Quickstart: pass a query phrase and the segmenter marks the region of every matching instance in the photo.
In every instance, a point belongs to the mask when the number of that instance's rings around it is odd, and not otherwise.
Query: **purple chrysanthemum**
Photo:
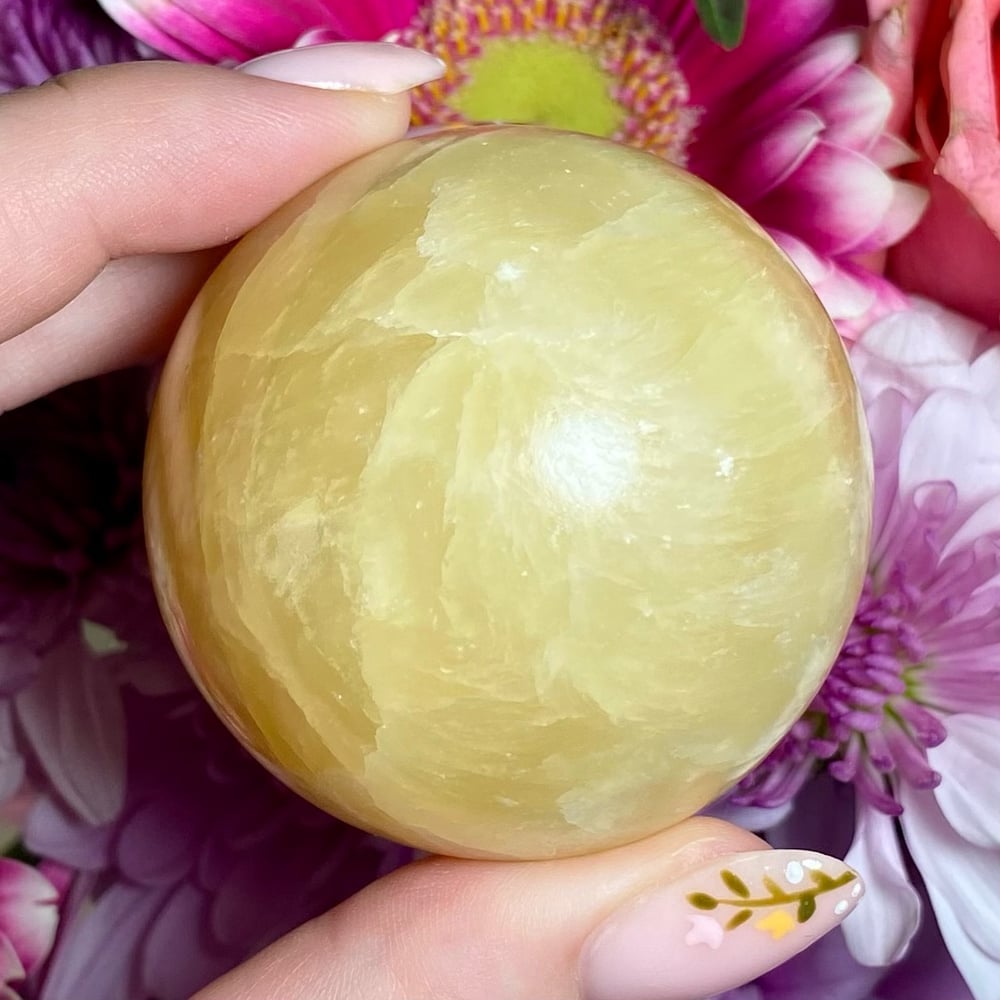
[[[1000,765],[996,749],[1000,744],[1000,346],[986,329],[926,302],[877,322],[855,345],[851,358],[864,396],[875,454],[874,533],[868,580],[854,622],[835,667],[807,712],[764,763],[743,782],[730,799],[738,804],[775,808],[791,800],[820,768],[857,791],[858,820],[848,862],[861,871],[876,902],[844,927],[853,952],[868,964],[888,963],[904,954],[920,919],[920,904],[907,872],[895,823],[926,886],[945,941],[976,1000],[993,1000],[1000,977],[1000,941],[983,917],[1000,895]]]
[[[67,660],[66,643],[72,649],[84,619],[99,627],[127,625],[132,607],[144,591],[122,584],[123,594],[110,597],[119,581],[133,578],[142,537],[141,506],[141,468],[144,440],[148,374],[130,371],[78,384],[35,403],[0,416],[0,802],[15,794],[25,780],[24,748],[31,740],[21,718],[25,704],[55,683],[53,671],[41,667]],[[66,671],[67,683],[88,683],[88,673]]]
[[[24,983],[15,964],[8,972],[20,995],[31,1000],[59,1000],[68,995],[115,1000],[180,1000],[291,928],[335,904],[412,854],[343,825],[296,797],[247,755],[199,697],[176,656],[158,612],[145,562],[140,507],[149,375],[137,370],[82,383],[0,417],[0,791],[4,800],[24,788],[34,800],[23,831],[27,847],[71,879],[52,954]]]
[[[112,821],[96,827],[83,821],[54,796],[45,797],[35,806],[25,829],[27,847],[77,872],[64,908],[59,934],[42,982],[30,996],[39,1000],[60,1000],[69,995],[110,1000],[183,1000],[281,935],[336,904],[410,857],[411,853],[341,824],[288,791],[245,753],[192,689],[173,695],[146,695],[127,687],[122,692],[127,744],[127,778],[120,810]]]
[[[36,654],[58,641],[67,629],[76,629],[92,584],[134,559],[136,543],[142,539],[141,478],[149,378],[139,371],[115,374],[72,386],[28,406],[0,415],[0,660],[5,668],[0,690],[10,687],[11,642]]]
[[[97,5],[86,0],[0,0],[0,92],[40,84],[52,76],[79,68],[135,60],[149,56],[153,52],[120,29]]]

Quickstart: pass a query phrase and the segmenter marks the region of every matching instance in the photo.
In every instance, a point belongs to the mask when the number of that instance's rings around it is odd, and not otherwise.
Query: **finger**
[[[149,255],[112,261],[72,302],[23,334],[0,344],[0,413],[40,397],[64,385],[99,374],[155,360],[164,355],[193,299],[225,251],[219,248],[186,254]]]
[[[75,297],[109,260],[127,256],[197,250],[229,242],[334,166],[401,136],[408,124],[407,96],[325,90],[288,84],[213,67],[150,62],[117,65],[68,74],[42,86],[0,97],[0,175],[4,180],[4,197],[0,211],[0,283],[6,302],[0,321],[0,340],[36,324]],[[330,47],[325,60],[343,63],[344,48],[356,65],[358,46]],[[427,61],[422,75],[435,76],[437,61],[420,52],[383,47]],[[397,73],[387,75],[392,86],[408,80]]]
[[[861,880],[841,862],[806,851],[769,851],[751,834],[714,820],[697,818],[641,843],[599,855],[551,862],[495,863],[435,859],[417,863],[373,885],[327,915],[309,923],[199,994],[194,1000],[444,1000],[698,1000],[748,982],[788,958],[840,923],[861,897]]]

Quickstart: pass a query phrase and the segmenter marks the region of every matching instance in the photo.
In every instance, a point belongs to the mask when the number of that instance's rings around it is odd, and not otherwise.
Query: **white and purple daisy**
[[[920,921],[920,901],[909,876],[903,846],[919,871],[947,945],[976,1000],[994,1000],[1000,977],[1000,939],[996,934],[996,902],[1000,897],[1000,498],[1000,344],[995,333],[929,302],[915,302],[910,309],[885,317],[859,338],[850,355],[866,405],[875,459],[874,531],[868,579],[853,625],[834,668],[806,714],[760,767],[743,781],[730,799],[738,804],[775,809],[790,801],[820,769],[856,790],[857,824],[847,861],[861,871],[876,902],[844,927],[852,952],[866,964],[888,964],[904,955]]]

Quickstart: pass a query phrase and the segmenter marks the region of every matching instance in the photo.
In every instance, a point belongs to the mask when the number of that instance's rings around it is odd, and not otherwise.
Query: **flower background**
[[[282,47],[345,38],[382,38],[433,49],[450,66],[444,85],[414,95],[415,123],[501,118],[592,131],[665,155],[715,184],[762,222],[810,280],[847,342],[864,399],[876,456],[876,528],[868,583],[842,654],[809,710],[768,759],[714,810],[786,844],[844,855],[865,876],[872,899],[843,929],[728,999],[995,1000],[1000,974],[1000,822],[990,808],[1000,795],[1000,342],[995,331],[1000,267],[962,284],[940,276],[945,244],[980,262],[996,249],[996,200],[970,160],[943,146],[925,82],[947,36],[966,46],[978,23],[993,42],[996,2],[958,2],[953,24],[933,21],[929,4],[864,3],[849,0],[751,0],[741,43],[727,52],[706,34],[689,0],[548,0],[528,27],[527,0],[186,0],[103,0],[0,0],[0,90],[36,84],[59,72],[102,63],[155,57],[230,64]],[[142,545],[140,479],[149,373],[132,371],[90,380],[0,417],[0,790],[10,856],[0,861],[0,998],[178,1000],[295,926],[410,858],[409,851],[346,827],[296,798],[249,759],[202,703],[177,661],[155,608]],[[996,89],[991,118],[969,141],[987,165],[996,139]],[[979,96],[953,71],[945,96],[968,103]],[[948,154],[947,192],[929,169]],[[919,33],[891,32],[920,13]],[[968,313],[950,312],[919,292]]]

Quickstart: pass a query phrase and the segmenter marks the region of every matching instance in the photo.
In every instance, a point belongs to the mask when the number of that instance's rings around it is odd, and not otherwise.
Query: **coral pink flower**
[[[894,104],[890,125],[919,148],[921,160],[908,170],[911,177],[929,186],[931,201],[926,217],[908,239],[890,253],[889,272],[904,287],[931,297],[995,326],[1000,310],[1000,59],[997,40],[1000,29],[1000,0],[867,0],[873,23],[866,61],[892,91]]]
[[[896,827],[921,875],[948,948],[976,1000],[995,1000],[1000,974],[1000,941],[995,932],[995,900],[1000,897],[1000,822],[995,806],[1000,794],[1000,484],[1000,348],[986,327],[920,300],[910,309],[888,315],[860,337],[851,353],[871,428],[875,461],[874,533],[869,575],[855,620],[836,665],[807,713],[765,763],[743,782],[734,799],[741,804],[777,807],[799,792],[821,764],[834,780],[855,786],[858,812],[854,842],[846,859],[864,874],[873,903],[844,926],[853,953],[866,964],[886,964],[903,956],[920,920],[920,901],[910,881]]]

